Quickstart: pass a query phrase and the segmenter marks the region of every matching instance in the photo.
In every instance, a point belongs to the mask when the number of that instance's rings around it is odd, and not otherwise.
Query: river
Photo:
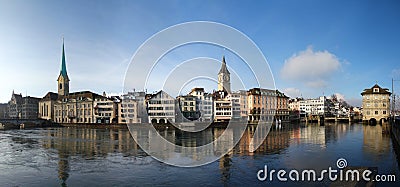
[[[280,128],[272,127],[266,139],[255,152],[249,152],[249,139],[254,131],[254,127],[248,127],[240,141],[231,152],[217,161],[199,167],[189,168],[184,168],[168,165],[158,161],[147,155],[136,143],[127,129],[87,128],[76,128],[68,127],[0,131],[0,186],[190,186],[242,186],[246,185],[257,186],[298,186],[328,186],[333,183],[326,180],[319,182],[281,182],[277,180],[269,181],[258,181],[257,174],[266,164],[269,168],[291,170],[314,169],[318,171],[332,167],[336,167],[336,161],[340,158],[345,158],[349,166],[377,167],[379,174],[394,174],[400,181],[399,162],[400,152],[398,146],[392,139],[385,126],[371,126],[359,124],[327,124],[322,126],[315,124],[292,124],[284,125]],[[175,142],[199,142],[199,137],[176,135],[173,129],[166,129],[165,133],[173,136]],[[224,130],[219,128],[210,128],[205,130],[205,139],[212,139]],[[376,186],[399,186],[399,182],[379,182]]]

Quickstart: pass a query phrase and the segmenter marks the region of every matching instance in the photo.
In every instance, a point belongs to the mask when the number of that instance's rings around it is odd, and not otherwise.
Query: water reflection
[[[99,158],[104,158],[111,153],[121,153],[125,156],[138,156],[145,155],[131,137],[130,133],[125,129],[95,129],[73,128],[58,128],[45,131],[45,137],[42,143],[44,148],[49,149],[55,149],[58,153],[58,177],[61,181],[63,186],[67,186],[66,182],[69,176],[70,168],[70,157],[74,156],[78,156],[88,160]]]
[[[251,151],[255,148],[256,126],[248,126],[243,134],[233,129],[227,130],[220,128],[210,128],[197,134],[185,133],[172,129],[162,130],[158,132],[171,143],[193,148],[211,142],[225,133],[221,141],[213,142],[214,149],[210,152],[198,152],[194,155],[195,149],[182,153],[195,160],[222,152],[233,146],[235,139],[240,138],[238,144],[218,161],[204,167],[196,168],[188,171],[197,171],[196,176],[200,182],[211,181],[210,183],[239,186],[246,185],[244,181],[258,184],[255,175],[257,169],[263,167],[266,162],[270,164],[275,168],[307,168],[324,169],[334,164],[338,157],[345,157],[350,164],[357,166],[378,166],[380,172],[390,172],[398,174],[399,161],[398,148],[391,144],[390,136],[387,132],[388,127],[383,125],[371,126],[356,124],[341,124],[329,123],[322,126],[315,124],[296,124],[284,125],[279,128],[272,127],[266,139],[262,141],[261,146],[253,152]],[[149,170],[151,171],[143,175],[141,180],[147,182],[149,177],[156,175],[165,175],[165,172],[173,172],[167,176],[173,178],[166,183],[174,185],[174,181],[185,181],[189,184],[193,172],[185,172],[181,173],[181,169],[176,167],[168,167],[157,162],[146,165],[137,165],[130,167],[136,162],[142,162],[141,158],[150,158],[131,137],[151,137],[155,135],[144,129],[135,131],[131,134],[127,129],[97,129],[75,128],[55,128],[38,130],[40,136],[29,131],[7,131],[12,135],[1,136],[1,141],[10,140],[11,144],[17,144],[23,147],[13,146],[26,152],[43,147],[49,155],[54,153],[56,160],[57,179],[63,187],[75,180],[74,174],[79,173],[92,161],[104,162],[119,156],[130,159],[130,162],[111,162],[103,166],[108,167],[113,167],[112,171],[122,175],[119,184],[125,184],[126,180]],[[97,167],[88,171],[97,177],[107,177],[100,171],[101,167]],[[156,179],[145,184],[152,185],[165,184],[165,179]],[[141,146],[154,146],[158,149],[169,148],[163,144],[149,144]],[[3,152],[0,156],[0,161],[11,156]],[[124,167],[128,168],[124,171],[132,171],[127,173],[120,172]],[[7,162],[0,162],[0,166],[2,169]],[[174,154],[166,155],[166,157],[175,158]],[[82,185],[89,184],[82,179]],[[99,185],[95,180],[91,185]],[[174,173],[180,173],[180,176],[173,176]],[[272,183],[273,187],[280,183]],[[215,180],[211,176],[218,176]],[[78,162],[81,167],[76,167]],[[44,158],[49,158],[45,154]]]
[[[372,154],[373,155],[377,156],[389,153],[391,148],[390,139],[390,135],[388,131],[388,124],[384,124],[382,125],[373,126],[365,125],[363,127],[363,131],[364,135],[363,138],[363,142],[364,146],[363,147],[363,151],[370,155]],[[377,158],[379,157],[375,157],[373,158]]]
[[[232,163],[231,154],[226,154],[221,158],[220,158],[219,162],[219,166],[221,174],[221,181],[224,183],[228,182],[230,178],[231,174],[230,168],[231,168]]]

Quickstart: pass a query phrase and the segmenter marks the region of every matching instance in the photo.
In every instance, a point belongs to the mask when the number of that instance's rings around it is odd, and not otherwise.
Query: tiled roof
[[[391,95],[391,92],[388,91],[390,90],[386,88],[382,88],[377,84],[374,85],[374,86],[369,89],[364,89],[364,90],[361,94],[361,95],[368,94],[387,94]],[[374,88],[378,88],[377,89],[379,91],[376,91],[377,90]],[[375,89],[375,91],[374,93],[374,89]]]

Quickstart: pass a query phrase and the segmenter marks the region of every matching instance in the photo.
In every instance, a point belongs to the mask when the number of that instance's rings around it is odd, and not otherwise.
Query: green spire
[[[64,39],[63,37],[63,41],[62,54],[62,61],[60,74],[64,77],[68,77],[67,74],[66,63],[65,56],[64,43]]]

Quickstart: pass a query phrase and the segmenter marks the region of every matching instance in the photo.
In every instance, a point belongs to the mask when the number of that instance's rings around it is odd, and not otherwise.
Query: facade
[[[38,104],[40,99],[38,98],[28,96],[24,97],[23,98],[21,94],[15,94],[13,90],[11,101],[8,102],[8,115],[10,118],[25,119],[37,119],[38,117]]]
[[[330,111],[331,103],[325,96],[320,96],[320,97],[316,99],[312,99],[302,100],[300,102],[300,115],[330,115]]]
[[[155,94],[150,95],[148,96],[147,105],[148,117],[148,121],[152,123],[175,123],[175,109],[176,103],[174,98],[169,95],[165,92],[161,90]]]
[[[7,103],[0,103],[0,119],[5,119],[9,118],[8,113],[8,107]]]
[[[186,120],[192,121],[197,120],[199,119],[201,114],[200,111],[200,105],[198,100],[196,96],[188,95],[184,96],[178,96],[177,99],[177,103],[178,101],[180,111],[177,112],[177,116],[180,116],[181,119],[178,121],[188,121]]]
[[[128,92],[128,93],[121,96],[122,100],[122,101],[119,105],[120,116],[119,119],[119,123],[141,123],[148,122],[148,114],[147,116],[145,97],[146,96],[145,92],[137,92],[133,91],[135,92]]]
[[[273,120],[275,116],[276,112],[277,102],[276,94],[275,90],[272,90],[260,88],[252,88],[247,92],[248,114],[248,121],[266,121]]]
[[[232,103],[232,120],[240,120],[242,119],[241,110],[241,99],[242,99],[240,91],[236,91],[238,92],[232,92],[230,95],[230,99]]]
[[[240,113],[241,119],[248,119],[248,102],[247,91],[245,90],[240,90],[238,91],[240,95]]]
[[[137,111],[138,113],[138,102],[134,99],[132,99],[128,97],[129,98],[123,98],[123,100],[120,104],[119,102],[119,110],[120,114],[119,119],[119,123],[139,123],[141,122],[141,118],[138,118]]]
[[[83,91],[79,92],[70,93],[65,96],[60,96],[58,100],[54,104],[54,117],[53,121],[59,123],[95,123],[95,116],[94,112],[95,100],[104,97],[89,91]]]
[[[213,121],[213,99],[213,95],[205,92],[204,89],[205,88],[193,88],[189,94],[189,95],[194,96],[197,98],[196,101],[196,106],[197,104],[200,112],[200,116],[199,121]]]
[[[94,100],[94,117],[95,123],[117,123],[118,121],[118,110],[119,98],[117,97],[106,97],[105,93],[104,92],[102,97],[96,97]]]
[[[39,104],[39,113],[38,117],[42,119],[51,120],[55,119],[54,118],[54,105],[57,100],[59,95],[55,93],[51,92],[48,92],[44,97],[40,99]]]
[[[376,122],[377,121],[381,122],[386,121],[390,114],[390,97],[391,93],[389,92],[387,88],[382,88],[377,84],[374,85],[374,86],[368,89],[364,89],[364,90],[361,94],[363,98],[362,102],[363,112],[363,121],[370,121],[372,120]]]
[[[305,99],[301,98],[295,98],[293,99],[289,99],[288,104],[288,106],[289,110],[294,111],[300,111],[300,101]]]
[[[285,121],[289,121],[289,114],[288,103],[289,97],[288,97],[283,93],[278,90],[276,90],[276,100],[277,98],[276,107],[276,119],[278,120]]]
[[[226,91],[218,91],[214,93],[214,121],[219,122],[226,122],[232,119],[232,103],[230,99],[230,97]]]

